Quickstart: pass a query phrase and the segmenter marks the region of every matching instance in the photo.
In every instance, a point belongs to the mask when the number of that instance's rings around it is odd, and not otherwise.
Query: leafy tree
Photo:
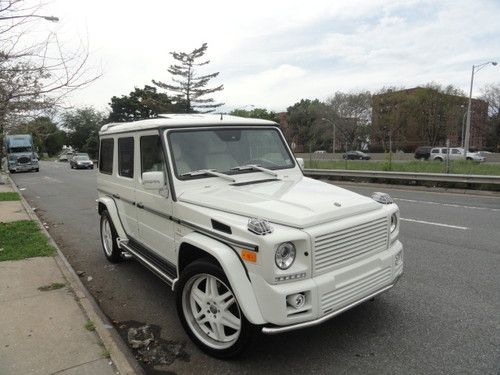
[[[63,146],[68,143],[68,136],[66,132],[60,129],[59,129],[54,132],[48,135],[45,140],[45,152],[47,152],[49,156],[53,156],[58,154],[61,150]]]
[[[482,96],[481,98],[487,102],[489,107],[488,112],[487,134],[486,139],[486,147],[487,147],[494,151],[500,151],[500,82],[495,84],[490,84],[486,86],[482,89]]]
[[[0,145],[5,130],[20,122],[25,118],[53,108],[56,103],[68,93],[88,84],[100,77],[91,72],[88,67],[89,52],[85,46],[70,50],[61,45],[55,33],[51,32],[28,32],[36,29],[37,23],[48,21],[37,15],[43,14],[43,3],[36,4],[23,0],[0,0]],[[54,17],[47,20],[56,21]],[[2,151],[0,147],[0,160]]]
[[[62,118],[62,126],[67,129],[70,143],[73,147],[79,151],[87,152],[92,157],[96,157],[98,149],[98,133],[100,128],[104,122],[104,115],[91,107],[86,107],[63,113]]]
[[[371,103],[371,93],[368,91],[357,93],[349,93],[337,92],[326,101],[326,112],[325,117],[335,124],[337,133],[343,144],[347,144],[348,149],[361,149],[363,145],[367,143],[368,135],[370,130],[372,106]]]
[[[184,52],[170,52],[177,63],[170,66],[167,70],[172,76],[173,85],[154,80],[152,82],[159,87],[176,93],[178,98],[184,100],[185,106],[183,111],[187,113],[198,112],[212,112],[218,107],[222,106],[224,103],[215,103],[214,98],[202,98],[207,95],[223,90],[223,84],[212,88],[205,88],[210,80],[218,76],[219,72],[205,75],[198,75],[196,69],[201,66],[207,65],[211,61],[196,62],[205,54],[208,47],[206,42],[200,47],[188,53]]]
[[[272,121],[277,122],[279,123],[279,119],[277,114],[275,112],[262,108],[255,108],[251,110],[240,109],[236,109],[231,112],[230,111],[230,115],[238,116],[248,118],[256,118],[268,120]]]
[[[144,119],[153,118],[162,113],[177,113],[185,111],[185,104],[182,100],[172,101],[166,93],[158,93],[156,87],[145,85],[144,89],[136,88],[128,95],[122,95],[121,97],[113,96],[109,104],[111,107],[111,113],[109,114],[108,121],[113,122],[119,122],[134,121]]]
[[[325,149],[327,144],[327,140],[324,136],[329,126],[320,120],[325,112],[325,105],[318,100],[303,99],[287,109],[287,120],[290,130],[290,143],[297,145],[295,151],[306,151],[320,149]]]

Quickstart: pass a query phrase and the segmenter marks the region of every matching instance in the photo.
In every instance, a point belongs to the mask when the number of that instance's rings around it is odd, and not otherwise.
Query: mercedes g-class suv
[[[105,256],[113,263],[131,257],[136,258],[168,284],[176,294],[177,311],[187,334],[205,352],[220,358],[238,354],[256,329],[270,335],[319,324],[391,288],[403,273],[403,249],[399,239],[399,210],[388,194],[376,193],[369,198],[318,180],[304,177],[299,159],[295,159],[277,124],[270,121],[222,115],[161,115],[155,119],[104,125],[100,132],[100,154],[97,184],[101,240]]]

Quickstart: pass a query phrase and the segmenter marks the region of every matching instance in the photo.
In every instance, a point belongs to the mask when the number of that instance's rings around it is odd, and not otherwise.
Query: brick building
[[[377,150],[388,149],[388,139],[390,135],[394,150],[399,149],[409,152],[413,152],[417,146],[424,145],[436,146],[445,145],[446,139],[450,139],[450,145],[459,147],[462,143],[462,131],[465,121],[468,102],[468,97],[446,94],[432,88],[415,87],[410,89],[389,92],[372,96],[372,113],[371,150]],[[483,148],[485,142],[488,108],[487,102],[477,99],[473,99],[471,109],[470,148]]]

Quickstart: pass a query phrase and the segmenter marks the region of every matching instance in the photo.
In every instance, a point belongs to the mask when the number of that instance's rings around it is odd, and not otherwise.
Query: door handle
[[[137,207],[141,209],[145,208],[143,207],[145,206],[141,203],[137,203]]]

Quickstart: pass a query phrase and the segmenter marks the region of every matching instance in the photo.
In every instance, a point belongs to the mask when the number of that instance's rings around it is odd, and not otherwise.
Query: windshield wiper
[[[232,171],[255,170],[260,171],[264,173],[268,174],[272,176],[277,177],[278,175],[277,173],[269,169],[261,167],[262,166],[254,164],[251,164],[247,165],[239,166],[231,168]]]
[[[182,177],[187,176],[193,176],[208,175],[222,178],[226,180],[228,180],[232,182],[237,182],[234,178],[222,173],[221,173],[214,169],[202,169],[194,171],[193,171],[181,174]]]

